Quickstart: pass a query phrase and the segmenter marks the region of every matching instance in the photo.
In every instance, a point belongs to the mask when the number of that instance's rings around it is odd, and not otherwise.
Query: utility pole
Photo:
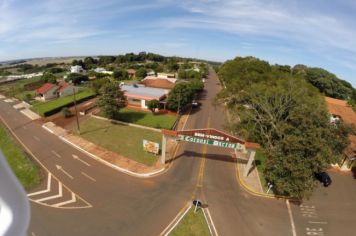
[[[180,104],[181,96],[181,92],[179,92],[178,95],[178,117],[180,113]]]
[[[76,116],[77,128],[80,135],[80,130],[79,121],[77,109],[76,98],[76,92],[74,86],[73,89],[74,103]]]

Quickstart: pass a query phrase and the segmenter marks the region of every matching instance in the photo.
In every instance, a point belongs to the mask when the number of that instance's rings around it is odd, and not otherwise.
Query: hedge
[[[46,117],[54,114],[60,112],[62,108],[67,107],[73,106],[74,104],[73,96],[66,96],[67,97],[60,98],[56,100],[50,101],[45,103],[41,103],[34,105],[31,109],[36,112],[40,115],[44,117]],[[84,91],[82,92],[81,92],[76,95],[76,99],[77,103],[81,103],[82,102],[90,99],[96,96],[93,92],[89,91]],[[57,106],[51,107],[51,105],[56,103],[60,103]],[[60,101],[57,101],[61,99],[65,100],[62,104]],[[73,98],[72,99],[66,102],[66,101],[69,97]]]

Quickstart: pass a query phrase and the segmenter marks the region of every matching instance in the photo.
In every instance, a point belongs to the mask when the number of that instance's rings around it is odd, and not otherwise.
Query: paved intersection
[[[236,180],[236,169],[229,152],[225,149],[203,146],[191,143],[181,143],[177,153],[177,158],[170,169],[163,175],[146,179],[138,179],[119,172],[104,165],[62,142],[59,138],[45,131],[39,122],[30,120],[12,107],[13,102],[6,103],[0,99],[0,117],[10,128],[28,150],[41,164],[45,174],[43,184],[29,194],[32,210],[31,222],[29,233],[37,236],[48,235],[159,235],[187,202],[194,197],[202,198],[208,205],[219,235],[293,235],[290,220],[290,214],[294,217],[297,235],[331,235],[335,232],[352,232],[354,226],[346,220],[350,219],[355,207],[349,204],[349,210],[346,205],[354,195],[353,190],[346,189],[352,192],[343,199],[343,203],[335,201],[335,195],[327,199],[320,192],[328,193],[329,189],[319,189],[312,200],[301,206],[291,204],[291,211],[289,215],[285,201],[259,198],[250,195],[239,186]],[[202,98],[202,105],[200,109],[193,111],[186,125],[186,129],[211,127],[221,129],[224,123],[223,112],[220,108],[211,105],[219,86],[213,72],[206,84],[206,91]],[[312,234],[321,232],[305,218],[306,213],[315,214],[326,217],[314,219],[327,224],[322,225],[323,234]],[[333,222],[338,216],[333,210],[337,211],[337,206],[341,206],[346,226],[341,221]],[[333,183],[338,191],[345,191],[337,181]],[[355,181],[347,181],[347,186],[354,186]],[[333,201],[332,211],[326,201]],[[334,191],[333,187],[329,190]]]

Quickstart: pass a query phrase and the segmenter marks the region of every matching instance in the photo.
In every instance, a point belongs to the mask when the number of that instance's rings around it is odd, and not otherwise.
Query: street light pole
[[[76,116],[77,128],[80,135],[80,130],[79,121],[77,109],[76,98],[76,92],[74,86],[73,89],[74,103]]]

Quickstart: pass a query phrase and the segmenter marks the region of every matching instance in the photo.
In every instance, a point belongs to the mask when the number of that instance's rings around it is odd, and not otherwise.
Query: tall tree
[[[120,86],[119,83],[115,82],[111,82],[104,84],[102,88],[100,90],[101,96],[98,100],[98,105],[105,116],[111,119],[112,119],[116,118],[119,113],[120,109],[126,106],[126,98],[123,91],[122,91]]]
[[[261,143],[265,150],[267,157],[265,172],[266,181],[273,183],[275,193],[292,196],[300,199],[310,196],[315,186],[313,173],[325,170],[332,163],[336,163],[342,154],[342,150],[347,146],[347,132],[343,132],[341,127],[330,124],[324,101],[317,91],[303,79],[286,78],[282,79],[265,81],[247,86],[238,92],[229,93],[223,96],[226,100],[234,117],[239,117],[239,121],[233,123],[231,127],[234,132]],[[338,136],[331,138],[337,132]],[[339,148],[334,148],[336,142]]]

